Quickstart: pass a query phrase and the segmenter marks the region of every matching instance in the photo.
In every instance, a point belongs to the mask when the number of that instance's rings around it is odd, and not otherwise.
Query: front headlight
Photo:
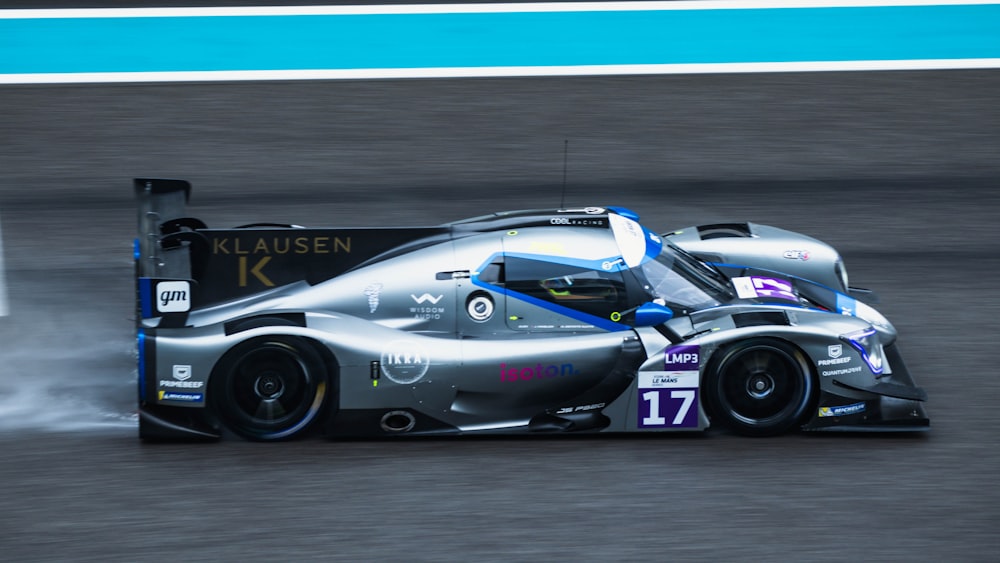
[[[860,352],[863,359],[874,375],[881,375],[884,370],[884,354],[881,342],[879,338],[878,333],[874,328],[868,328],[863,330],[843,335],[840,338],[849,344]]]
[[[894,331],[895,330],[889,320],[877,310],[870,306],[860,301],[856,301],[855,308],[855,315],[859,318],[880,328]]]

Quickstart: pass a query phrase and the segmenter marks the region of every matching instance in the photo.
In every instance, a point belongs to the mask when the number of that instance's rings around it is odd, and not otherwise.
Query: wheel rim
[[[737,351],[724,361],[721,371],[718,393],[719,402],[726,415],[739,424],[749,427],[768,428],[793,424],[803,413],[811,393],[812,385],[810,376],[793,353],[775,345],[759,344]]]
[[[283,342],[274,341],[249,344],[234,351],[234,356],[221,375],[219,410],[229,427],[238,433],[254,439],[271,440],[289,437],[303,429],[314,419],[322,405],[325,394],[326,384],[314,358],[302,348]]]

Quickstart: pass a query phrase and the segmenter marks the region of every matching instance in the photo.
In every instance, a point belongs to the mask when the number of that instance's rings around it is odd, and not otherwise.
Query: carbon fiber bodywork
[[[870,292],[851,289],[837,251],[814,239],[771,227],[749,224],[703,226],[658,236],[641,226],[631,211],[606,207],[501,213],[425,228],[321,229],[269,225],[213,230],[182,212],[191,188],[186,182],[142,179],[134,182],[141,212],[136,246],[140,436],[151,439],[219,438],[230,431],[253,440],[285,439],[316,428],[329,436],[366,437],[433,434],[702,431],[715,422],[746,434],[765,435],[791,430],[917,430],[929,426],[922,404],[926,398],[902,363],[893,326],[860,298],[870,299]]]

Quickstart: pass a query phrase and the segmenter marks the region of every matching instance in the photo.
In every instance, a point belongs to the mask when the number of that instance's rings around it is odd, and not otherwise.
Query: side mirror
[[[635,314],[634,326],[640,327],[655,326],[662,324],[670,320],[674,315],[672,310],[664,305],[662,305],[652,302],[647,302],[637,308]]]

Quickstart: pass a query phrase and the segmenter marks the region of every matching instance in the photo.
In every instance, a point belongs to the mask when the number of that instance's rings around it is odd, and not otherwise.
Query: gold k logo
[[[249,273],[259,280],[264,285],[272,288],[275,284],[261,271],[266,264],[271,260],[271,256],[265,256],[260,259],[253,267],[249,269]],[[239,256],[239,287],[247,287],[247,256]]]

